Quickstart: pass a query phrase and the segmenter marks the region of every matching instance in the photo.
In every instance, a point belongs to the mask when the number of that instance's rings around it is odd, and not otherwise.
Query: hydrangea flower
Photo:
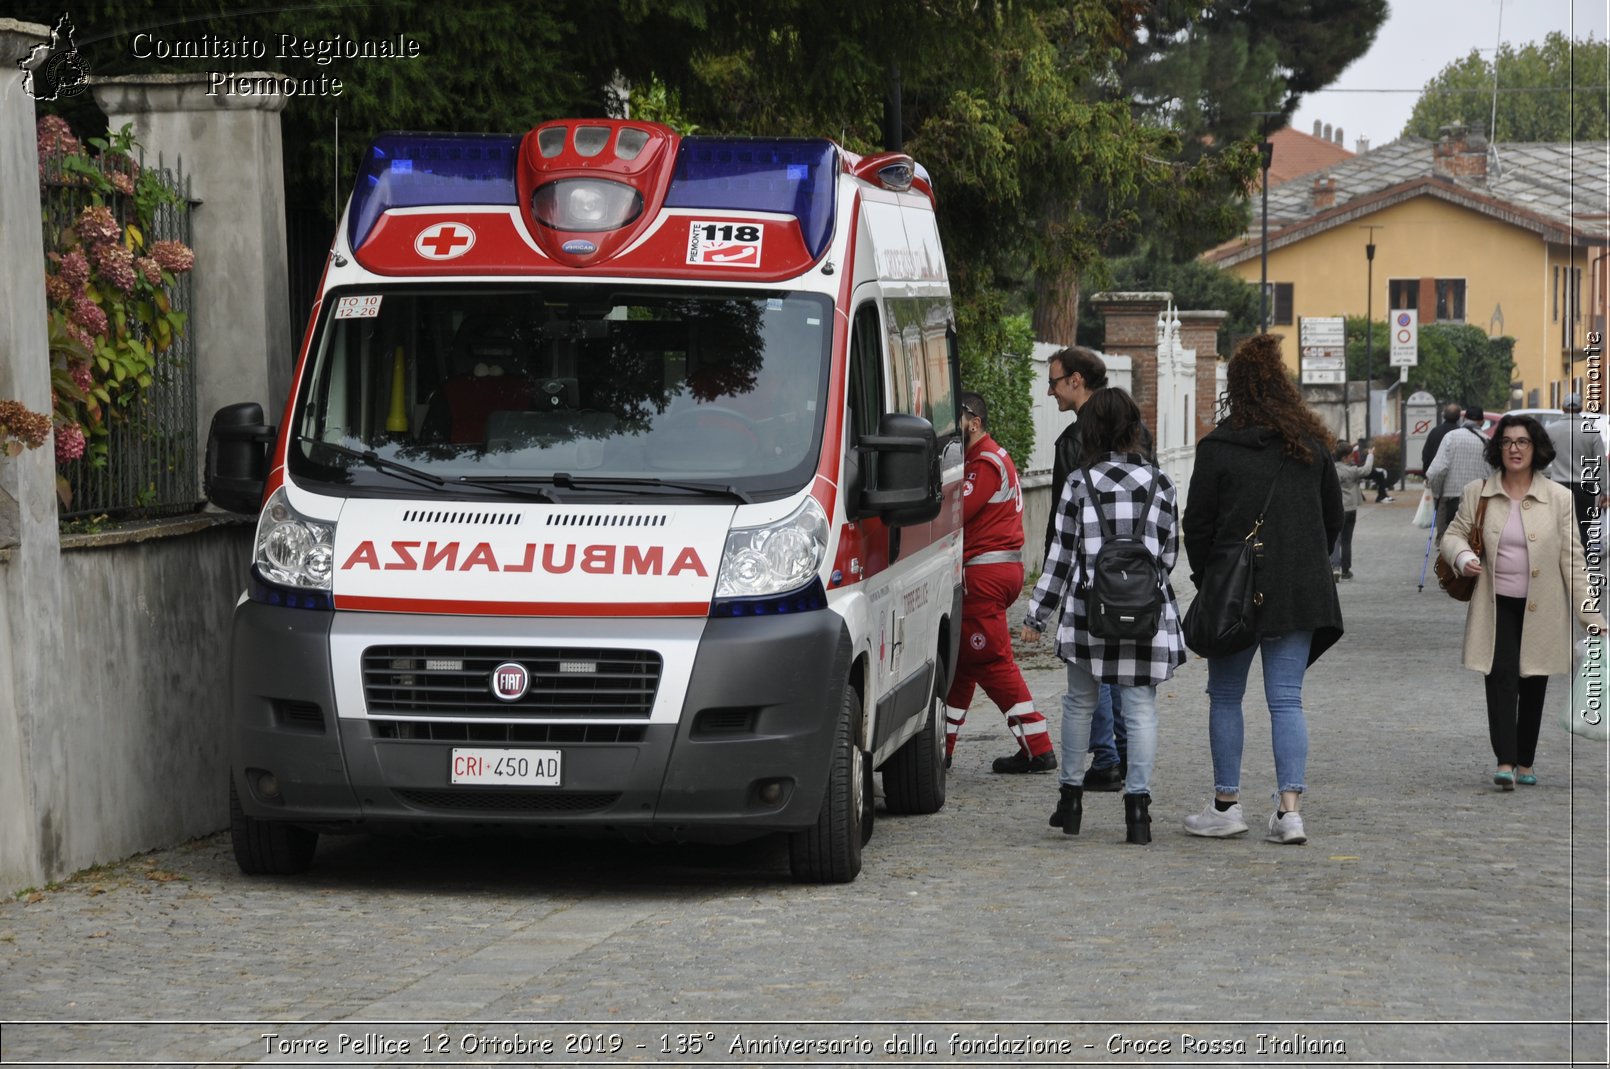
[[[32,412],[16,400],[0,400],[0,441],[8,435],[17,439],[30,449],[42,445],[50,431],[50,420],[48,416]]]
[[[74,292],[71,286],[58,275],[46,275],[46,289],[48,301],[53,304],[66,304],[72,297]]]
[[[135,283],[134,260],[133,253],[121,244],[102,245],[94,252],[97,268],[101,275],[124,294],[132,293]]]
[[[55,428],[55,445],[56,463],[61,464],[78,459],[85,453],[86,441],[82,428],[76,423],[56,423]]]
[[[61,256],[57,274],[75,293],[82,290],[89,278],[90,268],[85,254],[80,249],[74,249]]]
[[[165,270],[176,274],[188,271],[193,267],[195,258],[192,250],[182,242],[175,240],[163,240],[155,243],[151,250],[152,258]]]
[[[102,308],[86,295],[80,295],[74,299],[70,317],[92,336],[103,336],[107,334],[109,327],[107,316]]]
[[[69,375],[80,389],[87,391],[94,385],[93,375],[87,362],[74,361],[69,368]]]
[[[161,266],[149,255],[135,258],[134,263],[135,268],[148,283],[154,286],[160,285],[162,278]]]
[[[94,205],[84,208],[74,225],[81,242],[88,248],[92,250],[105,245],[119,242],[122,236],[122,229],[109,208],[103,205]]]

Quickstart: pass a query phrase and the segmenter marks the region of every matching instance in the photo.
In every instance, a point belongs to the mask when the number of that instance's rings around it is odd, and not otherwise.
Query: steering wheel
[[[728,407],[711,405],[703,405],[692,408],[684,409],[668,415],[662,425],[665,430],[682,429],[684,424],[697,424],[704,430],[703,421],[705,417],[714,417],[717,421],[717,428],[720,428],[719,420],[727,420],[737,424],[737,428],[758,441],[756,421],[736,410]]]

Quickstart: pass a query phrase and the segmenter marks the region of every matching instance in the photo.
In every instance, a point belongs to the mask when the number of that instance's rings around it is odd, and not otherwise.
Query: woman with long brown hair
[[[1253,655],[1260,654],[1271,724],[1278,804],[1268,821],[1268,841],[1294,845],[1308,838],[1298,808],[1305,784],[1308,737],[1301,692],[1305,670],[1342,635],[1342,616],[1329,558],[1343,525],[1343,506],[1329,432],[1303,400],[1281,356],[1279,338],[1259,334],[1238,347],[1227,368],[1227,416],[1198,445],[1181,529],[1193,582],[1199,585],[1215,542],[1240,542],[1261,518],[1262,557],[1256,563],[1257,589],[1262,598],[1257,617],[1257,641],[1240,652],[1208,658],[1209,729],[1216,795],[1202,812],[1185,818],[1185,829],[1196,836],[1227,837],[1248,831],[1239,800],[1244,729],[1242,704]]]

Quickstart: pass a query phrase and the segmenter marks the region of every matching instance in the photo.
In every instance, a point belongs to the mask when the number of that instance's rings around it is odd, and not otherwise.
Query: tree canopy
[[[1505,43],[1497,53],[1497,111],[1491,139],[1501,142],[1557,142],[1579,140],[1603,141],[1610,136],[1610,117],[1607,113],[1606,75],[1610,65],[1610,45],[1603,39],[1573,40],[1555,31],[1539,42],[1518,47]],[[1443,126],[1459,124],[1487,129],[1493,118],[1494,62],[1476,50],[1443,68],[1426,86],[1402,134],[1436,140]]]

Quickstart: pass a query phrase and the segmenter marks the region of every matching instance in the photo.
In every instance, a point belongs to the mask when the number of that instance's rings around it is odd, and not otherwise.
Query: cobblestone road
[[[1606,1065],[1606,752],[1545,723],[1536,786],[1502,795],[1491,786],[1480,677],[1457,666],[1463,609],[1434,588],[1415,592],[1425,541],[1406,505],[1364,506],[1356,532],[1357,579],[1341,587],[1348,636],[1309,673],[1308,845],[1282,848],[1261,841],[1273,771],[1257,674],[1250,689],[1244,781],[1251,834],[1236,840],[1195,840],[1179,824],[1210,795],[1204,663],[1193,659],[1162,692],[1153,847],[1125,846],[1119,795],[1091,795],[1079,838],[1046,827],[1055,777],[994,777],[987,766],[1011,745],[998,712],[974,705],[941,815],[879,819],[860,880],[846,887],[795,887],[773,843],[721,849],[495,839],[427,842],[327,838],[305,878],[243,878],[223,834],[83,874],[61,886],[0,904],[0,1063],[8,1064],[864,1064],[868,1063]],[[1058,663],[1036,651],[1024,660],[1034,694],[1054,721],[1063,678]],[[1554,681],[1550,706],[1564,703],[1564,680]]]

